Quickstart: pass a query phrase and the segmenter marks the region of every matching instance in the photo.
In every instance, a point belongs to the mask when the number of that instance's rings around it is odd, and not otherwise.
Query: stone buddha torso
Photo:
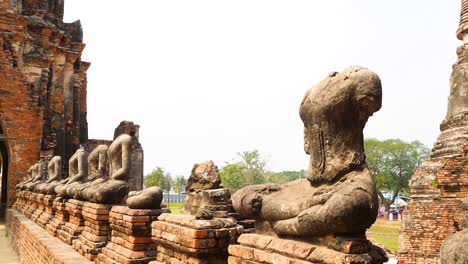
[[[114,204],[122,202],[122,200],[128,193],[128,181],[131,165],[130,159],[132,142],[132,137],[123,133],[112,142],[107,151],[109,163],[109,178],[102,182],[88,187],[82,191],[83,199],[89,201],[96,203],[109,204]]]
[[[30,167],[29,168],[27,174],[27,176],[25,180],[21,182],[16,185],[16,189],[20,190],[24,190],[23,189],[25,185],[33,180],[33,175],[32,177],[33,169],[34,165]]]
[[[31,191],[35,191],[35,187],[39,184],[43,182],[44,179],[43,166],[44,161],[43,160],[39,160],[32,168],[32,180],[28,183],[25,185],[25,189]]]
[[[87,172],[87,153],[84,147],[80,147],[72,156],[69,161],[69,171],[68,180],[63,184],[58,185],[55,189],[56,194],[64,198],[73,198],[73,193],[68,191],[70,189],[86,180]]]
[[[108,147],[107,145],[99,145],[91,151],[88,157],[88,176],[87,181],[79,184],[74,187],[73,186],[74,198],[81,200],[86,200],[83,195],[83,191],[87,188],[92,186],[96,186],[106,181],[108,173],[108,159],[107,155]]]
[[[68,179],[62,179],[62,160],[60,156],[55,156],[49,161],[48,166],[48,176],[49,178],[44,186],[41,191],[42,193],[51,195],[55,194],[55,189],[59,184],[63,184]]]
[[[365,161],[362,132],[368,117],[381,108],[381,84],[377,74],[360,67],[351,67],[340,73],[334,73],[306,93],[300,108],[300,115],[304,125],[305,151],[310,157],[306,179],[301,179],[283,184],[266,184],[245,187],[234,194],[232,198],[235,211],[247,218],[256,219],[258,232],[282,236],[312,237],[346,233],[351,234],[362,234],[375,221],[378,204],[374,181]]]

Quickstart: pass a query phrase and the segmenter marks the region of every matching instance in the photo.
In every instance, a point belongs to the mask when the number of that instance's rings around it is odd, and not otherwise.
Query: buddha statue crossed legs
[[[360,67],[351,67],[340,73],[334,73],[306,93],[300,108],[300,116],[304,124],[305,151],[310,157],[306,179],[301,179],[283,184],[267,184],[244,187],[233,195],[233,205],[236,211],[245,217],[256,219],[258,232],[282,236],[307,238],[320,236],[340,234],[363,235],[366,229],[372,225],[376,219],[378,204],[374,181],[365,161],[363,142],[363,129],[369,117],[380,109],[382,93],[380,79],[375,73]]]
[[[55,193],[63,198],[72,198],[73,194],[68,192],[69,189],[81,183],[86,180],[87,172],[87,153],[84,147],[80,147],[72,156],[69,161],[69,174],[67,183],[57,185],[55,188]]]
[[[81,194],[84,200],[90,201],[95,203],[108,204],[113,204],[120,203],[127,194],[128,192],[128,180],[131,164],[131,150],[133,138],[126,134],[122,134],[114,140],[108,149],[108,157],[110,166],[109,177],[106,181],[88,187],[81,191]]]
[[[42,193],[51,195],[55,194],[55,188],[61,184],[62,184],[66,183],[68,179],[62,179],[62,160],[60,156],[55,156],[49,161],[48,166],[48,179],[43,187],[40,191]]]
[[[27,176],[27,178],[23,181],[17,184],[16,187],[17,190],[22,190],[24,189],[26,184],[31,182],[33,179],[33,175],[32,175],[34,167],[34,165],[28,169]]]
[[[108,172],[108,159],[107,155],[108,147],[107,145],[99,145],[91,151],[88,157],[88,177],[87,181],[72,187],[71,188],[70,193],[73,193],[73,198],[80,200],[84,200],[82,192],[87,188],[91,186],[96,186],[106,181]]]
[[[36,164],[32,166],[32,173],[31,171],[32,176],[32,180],[28,183],[24,185],[24,190],[35,191],[35,187],[39,184],[43,182],[44,175],[43,174],[43,170],[44,162],[45,161],[41,160],[36,163]]]

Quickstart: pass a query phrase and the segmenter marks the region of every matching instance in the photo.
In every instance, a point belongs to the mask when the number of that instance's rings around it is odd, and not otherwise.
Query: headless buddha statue
[[[27,190],[31,191],[35,191],[35,187],[39,184],[43,182],[44,178],[44,172],[43,170],[44,162],[43,160],[39,160],[32,168],[32,179],[29,183],[25,184],[24,189]]]
[[[107,155],[108,147],[107,145],[100,145],[95,148],[91,152],[88,157],[88,178],[86,182],[77,185],[70,188],[70,192],[74,198],[80,200],[84,200],[82,192],[87,188],[91,186],[95,186],[101,184],[107,180],[108,170],[108,159]]]
[[[22,190],[26,184],[32,181],[33,180],[33,176],[32,176],[34,165],[32,166],[28,169],[27,176],[25,180],[17,184],[16,187],[17,190]]]
[[[55,188],[61,184],[62,184],[66,183],[68,179],[62,179],[62,160],[60,156],[55,156],[49,161],[48,166],[48,179],[45,184],[41,189],[40,192],[46,194],[52,195],[55,194]]]
[[[84,147],[80,147],[72,156],[69,161],[69,173],[68,180],[63,184],[58,184],[55,188],[55,193],[63,198],[71,198],[74,196],[69,194],[68,189],[69,189],[81,183],[86,180],[87,172],[87,153]]]
[[[128,180],[131,164],[131,150],[133,138],[126,134],[122,134],[113,141],[107,151],[110,167],[109,178],[102,182],[88,187],[82,190],[81,194],[84,199],[95,203],[108,204],[116,204],[122,202],[123,198],[128,194]]]
[[[257,219],[257,232],[273,235],[297,237],[314,237],[335,234],[351,234],[362,235],[376,220],[378,201],[373,178],[366,164],[363,143],[363,129],[369,117],[381,107],[382,92],[380,79],[376,74],[367,69],[359,67],[351,67],[340,73],[333,73],[306,93],[300,107],[300,116],[304,124],[305,152],[310,155],[306,179],[301,179],[283,184],[265,184],[246,187],[236,192],[232,197],[234,209],[246,218]]]

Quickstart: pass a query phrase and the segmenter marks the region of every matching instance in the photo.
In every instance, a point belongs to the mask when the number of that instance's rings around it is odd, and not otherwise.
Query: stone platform
[[[213,216],[219,218],[225,218],[229,216],[229,211],[233,211],[232,207],[231,196],[230,190],[225,188],[220,188],[216,189],[204,190],[199,190],[187,193],[186,199],[184,202],[183,213],[195,215],[202,208],[210,211]]]
[[[156,244],[152,241],[151,234],[151,222],[157,220],[157,217],[163,213],[168,213],[169,209],[131,209],[126,206],[113,206],[111,211],[109,220],[112,233],[110,240],[96,259],[96,263],[104,263],[145,264],[156,258]]]
[[[69,199],[65,204],[66,209],[69,215],[69,221],[63,225],[60,230],[57,231],[57,237],[64,242],[71,245],[73,240],[78,239],[78,237],[84,229],[84,219],[82,213],[82,207],[85,202],[73,199]]]
[[[231,218],[215,218],[211,220],[198,220],[191,215],[162,214],[157,221],[152,223],[152,231],[153,239],[157,245],[157,260],[149,263],[155,264],[168,263],[166,264],[179,263],[208,263],[213,264],[226,262],[228,256],[227,251],[229,244],[234,243],[243,230],[241,226],[237,225],[235,220]]]
[[[23,213],[27,218],[31,219],[32,214],[37,210],[39,205],[37,202],[37,194],[33,193],[34,192],[25,191],[24,194],[24,198],[27,202],[26,201],[26,206],[23,211]]]
[[[17,253],[20,263],[31,264],[90,264],[92,263],[79,254],[69,246],[63,243],[63,242],[49,234],[42,228],[40,226],[13,209],[8,209],[6,215],[6,221],[8,236],[10,240],[13,250]]]
[[[112,207],[112,205],[92,203],[88,202],[83,203],[83,204],[81,213],[84,219],[84,230],[78,235],[78,239],[72,241],[73,248],[88,259],[93,261],[101,251],[103,247],[105,247],[110,236],[109,214]]]
[[[57,198],[53,201],[52,206],[54,211],[54,215],[52,219],[47,223],[45,228],[51,235],[55,236],[59,235],[56,233],[68,222],[69,218],[69,214],[66,208],[66,202],[68,201],[61,198]]]
[[[381,258],[376,250],[378,249],[369,244],[370,253],[360,254],[345,253],[330,249],[330,248],[305,242],[288,239],[283,239],[265,235],[253,234],[242,234],[238,240],[239,245],[229,245],[229,253],[228,264],[274,264],[278,263],[299,264],[314,264],[318,263],[325,264],[333,264],[337,263],[346,264],[365,264],[382,263],[387,260]],[[363,251],[362,243],[356,243],[360,246],[353,246],[352,243],[342,243],[342,251]]]
[[[42,204],[44,208],[44,209],[42,213],[37,220],[37,222],[41,227],[45,229],[47,225],[54,216],[54,212],[53,203],[56,197],[51,195],[44,195],[42,200]]]

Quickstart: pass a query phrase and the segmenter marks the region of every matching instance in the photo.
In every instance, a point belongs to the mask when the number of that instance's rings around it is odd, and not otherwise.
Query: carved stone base
[[[78,237],[84,229],[84,219],[82,215],[82,207],[85,202],[73,199],[69,199],[66,203],[66,209],[69,215],[69,221],[62,226],[61,230],[57,231],[57,237],[64,242],[70,245],[72,244],[72,241],[78,239]]]
[[[157,217],[163,213],[168,213],[169,209],[131,209],[126,206],[114,206],[111,211],[109,220],[112,231],[111,240],[97,257],[96,263],[138,263],[145,264],[155,259],[156,253],[156,246],[151,238],[151,222],[157,220]]]
[[[266,235],[252,234],[242,234],[238,240],[239,245],[230,245],[228,263],[231,264],[246,264],[283,263],[306,264],[318,263],[327,264],[342,263],[344,264],[349,263],[371,264],[383,263],[388,260],[384,254],[379,248],[372,246],[368,253],[358,254],[343,253],[326,247],[289,239],[282,239]],[[347,243],[343,243],[343,245],[348,245],[348,250],[353,250],[363,249],[359,246],[353,246],[352,241]]]
[[[197,220],[194,216],[188,215],[162,214],[157,221],[152,223],[152,231],[153,239],[158,246],[157,251],[156,263],[225,263],[228,255],[227,250],[230,243],[234,243],[243,230],[241,226],[237,225],[234,219],[230,218],[215,218],[211,220]]]
[[[68,201],[61,198],[56,198],[53,202],[52,206],[54,211],[54,217],[47,223],[45,228],[49,233],[50,234],[54,236],[57,236],[57,232],[69,221],[69,214],[66,208],[66,202]]]
[[[55,198],[55,196],[49,195],[45,195],[43,199],[44,210],[43,212],[38,219],[37,222],[41,227],[45,229],[47,227],[46,226],[54,216],[53,202]]]
[[[82,215],[84,219],[84,229],[78,237],[79,238],[72,242],[73,248],[86,258],[93,261],[101,251],[103,247],[105,247],[110,236],[109,215],[112,205],[100,204],[85,202],[82,207]]]

